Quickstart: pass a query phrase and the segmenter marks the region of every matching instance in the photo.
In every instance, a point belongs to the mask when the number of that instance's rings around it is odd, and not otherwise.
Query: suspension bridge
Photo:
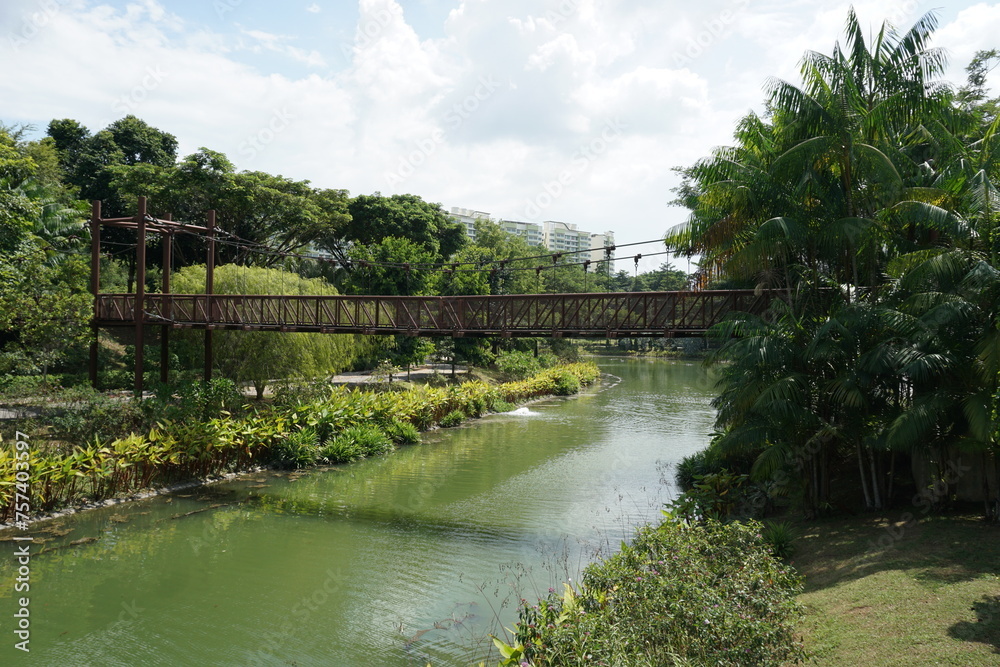
[[[267,331],[463,337],[577,337],[581,338],[700,337],[732,311],[763,313],[775,295],[751,290],[712,290],[657,292],[433,296],[385,296],[235,295],[214,293],[215,244],[217,232],[214,211],[209,211],[207,227],[153,218],[146,213],[146,198],[140,198],[137,215],[125,218],[102,218],[100,202],[93,202],[91,222],[92,251],[91,290],[94,296],[93,334],[90,369],[91,381],[97,385],[97,338],[100,328],[127,327],[135,331],[136,393],[142,392],[144,334],[147,327],[160,327],[161,378],[165,383],[171,329],[190,328],[205,330],[205,377],[211,378],[213,330]],[[100,233],[103,225],[137,230],[135,293],[100,294]],[[186,232],[207,238],[205,294],[173,294],[169,286],[173,235]],[[161,293],[146,293],[146,233],[164,234]]]

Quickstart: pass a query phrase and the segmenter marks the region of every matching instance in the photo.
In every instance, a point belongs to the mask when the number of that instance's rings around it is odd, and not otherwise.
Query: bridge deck
[[[732,311],[763,313],[773,295],[756,293],[752,290],[712,290],[691,292],[589,293],[578,294],[478,296],[310,296],[145,294],[143,324],[216,329],[297,331],[331,333],[400,334],[427,336],[476,336],[629,337],[700,336]],[[135,294],[102,294],[97,297],[95,325],[101,326],[129,326],[135,323]]]

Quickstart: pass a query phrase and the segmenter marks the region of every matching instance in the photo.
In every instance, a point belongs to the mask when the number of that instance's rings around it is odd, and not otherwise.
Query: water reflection
[[[378,460],[306,473],[259,474],[223,485],[94,511],[38,525],[31,569],[32,665],[288,665],[384,665],[465,664],[484,656],[489,644],[486,632],[513,623],[513,603],[522,595],[535,596],[580,570],[599,548],[612,548],[639,522],[655,519],[670,490],[662,487],[657,462],[672,461],[703,447],[712,428],[711,381],[699,365],[674,362],[604,361],[601,368],[610,374],[603,387],[576,398],[547,401],[467,425],[428,434],[424,443]],[[12,544],[4,543],[0,575],[2,613],[13,608]],[[8,645],[0,648],[3,664],[29,664]]]

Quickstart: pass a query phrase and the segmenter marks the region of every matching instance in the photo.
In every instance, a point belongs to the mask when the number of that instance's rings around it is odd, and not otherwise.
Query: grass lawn
[[[808,614],[802,624],[805,646],[815,658],[810,664],[861,667],[934,665],[975,666],[1000,665],[1000,527],[988,526],[971,514],[923,517],[914,521],[902,509],[883,518],[868,517],[822,520],[801,524],[793,564],[805,578],[805,593],[799,597]]]

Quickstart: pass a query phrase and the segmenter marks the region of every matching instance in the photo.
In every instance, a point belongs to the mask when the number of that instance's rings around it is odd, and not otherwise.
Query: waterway
[[[15,592],[17,545],[0,542],[0,665],[102,666],[211,665],[385,666],[470,665],[486,656],[491,645],[488,635],[513,626],[519,597],[534,598],[567,579],[575,579],[596,553],[613,551],[638,523],[656,520],[671,494],[668,465],[705,446],[712,428],[712,384],[703,366],[691,362],[604,359],[602,383],[573,398],[550,400],[424,436],[424,443],[375,460],[303,473],[263,473],[208,487],[87,512],[34,525],[29,592]],[[13,614],[21,597],[30,597],[30,655],[14,649]]]

